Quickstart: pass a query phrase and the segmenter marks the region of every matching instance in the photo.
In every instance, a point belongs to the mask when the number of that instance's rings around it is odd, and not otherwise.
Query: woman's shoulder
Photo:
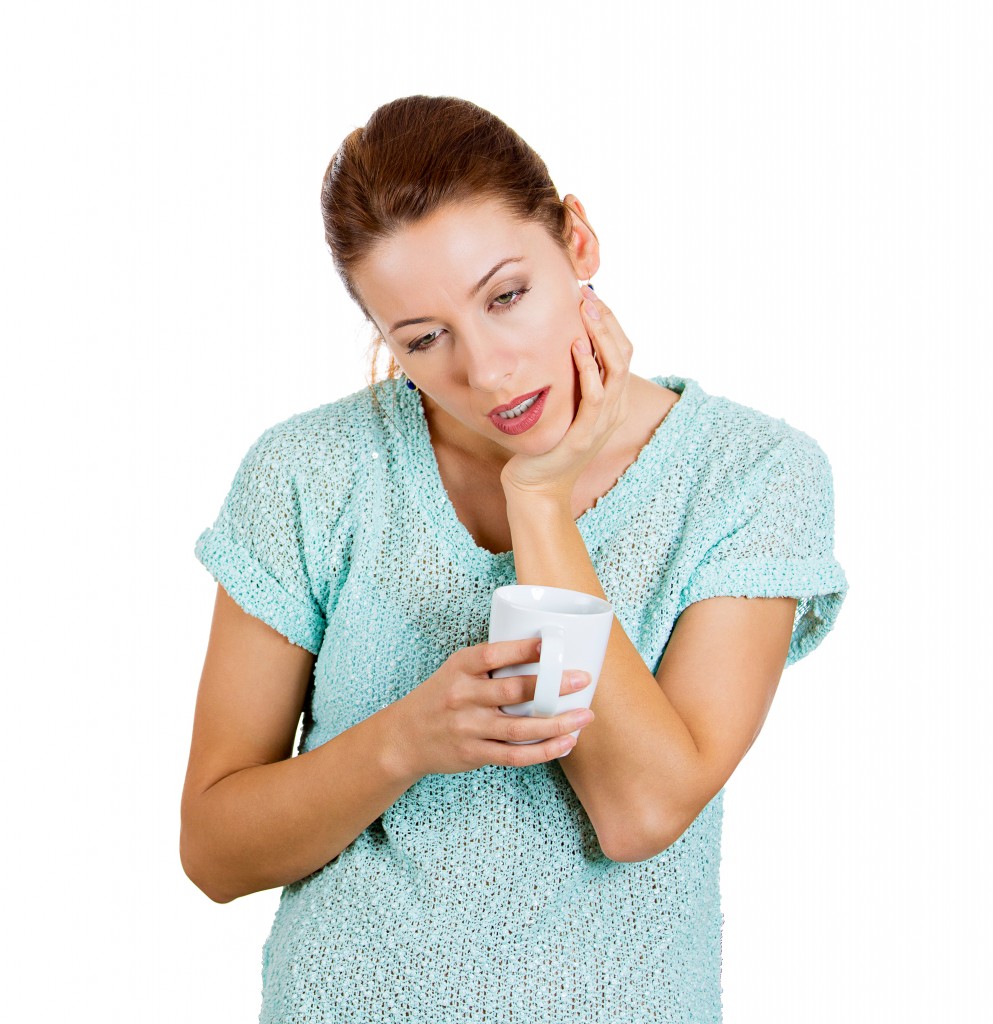
[[[384,420],[382,409],[384,402],[388,410],[391,399],[381,382],[301,412],[296,412],[265,429],[252,445],[246,458],[275,463],[288,475],[313,474],[332,470],[339,478],[347,467],[354,467],[361,453],[373,451],[384,442]]]
[[[827,460],[816,439],[784,418],[765,411],[738,399],[721,394],[708,392],[693,378],[670,376],[652,378],[660,385],[680,392],[681,397],[675,408],[687,402],[683,411],[687,426],[682,438],[686,452],[693,454],[698,465],[730,479],[750,476],[761,467],[784,459]]]

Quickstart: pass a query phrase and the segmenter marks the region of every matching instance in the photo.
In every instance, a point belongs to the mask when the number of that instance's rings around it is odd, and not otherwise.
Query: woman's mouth
[[[489,415],[491,422],[501,431],[510,435],[518,435],[529,429],[537,422],[541,415],[549,389],[546,388],[517,400],[517,405],[499,407],[499,411],[493,410]]]

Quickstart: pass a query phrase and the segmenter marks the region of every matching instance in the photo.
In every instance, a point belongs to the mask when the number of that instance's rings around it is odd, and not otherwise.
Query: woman
[[[541,159],[497,117],[462,99],[412,96],[386,104],[345,139],[325,174],[322,197],[326,237],[342,281],[391,354],[389,377],[345,398],[292,417],[266,431],[246,454],[214,526],[199,537],[195,552],[219,584],[200,690],[182,809],[181,859],[189,878],[218,903],[280,884],[282,899],[263,953],[263,1021],[720,1021],[719,861],[723,786],[760,731],[783,668],[809,653],[833,626],[848,585],[834,555],[831,467],[816,441],[782,421],[704,391],[693,379],[630,374],[631,344],[610,308],[585,285],[600,265],[599,243],[578,198],[560,198]],[[511,716],[499,706],[533,699],[536,677],[490,678],[490,669],[537,659],[536,640],[486,643],[491,592],[513,581],[580,590],[612,601],[615,620],[591,712],[542,719]],[[301,710],[305,718],[298,756],[290,756]],[[561,693],[589,684],[564,674]]]

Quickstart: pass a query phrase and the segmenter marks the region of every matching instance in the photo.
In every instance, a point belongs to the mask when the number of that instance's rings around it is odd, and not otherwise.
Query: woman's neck
[[[499,444],[470,429],[445,411],[427,395],[422,392],[420,396],[433,447],[437,450],[442,448],[463,458],[476,461],[483,472],[491,470],[497,475],[514,453]]]

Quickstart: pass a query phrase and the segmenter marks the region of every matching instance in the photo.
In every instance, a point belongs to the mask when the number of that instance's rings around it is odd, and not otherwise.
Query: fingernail
[[[599,320],[600,316],[594,305],[587,299],[584,299],[583,308],[586,315],[592,319]]]

